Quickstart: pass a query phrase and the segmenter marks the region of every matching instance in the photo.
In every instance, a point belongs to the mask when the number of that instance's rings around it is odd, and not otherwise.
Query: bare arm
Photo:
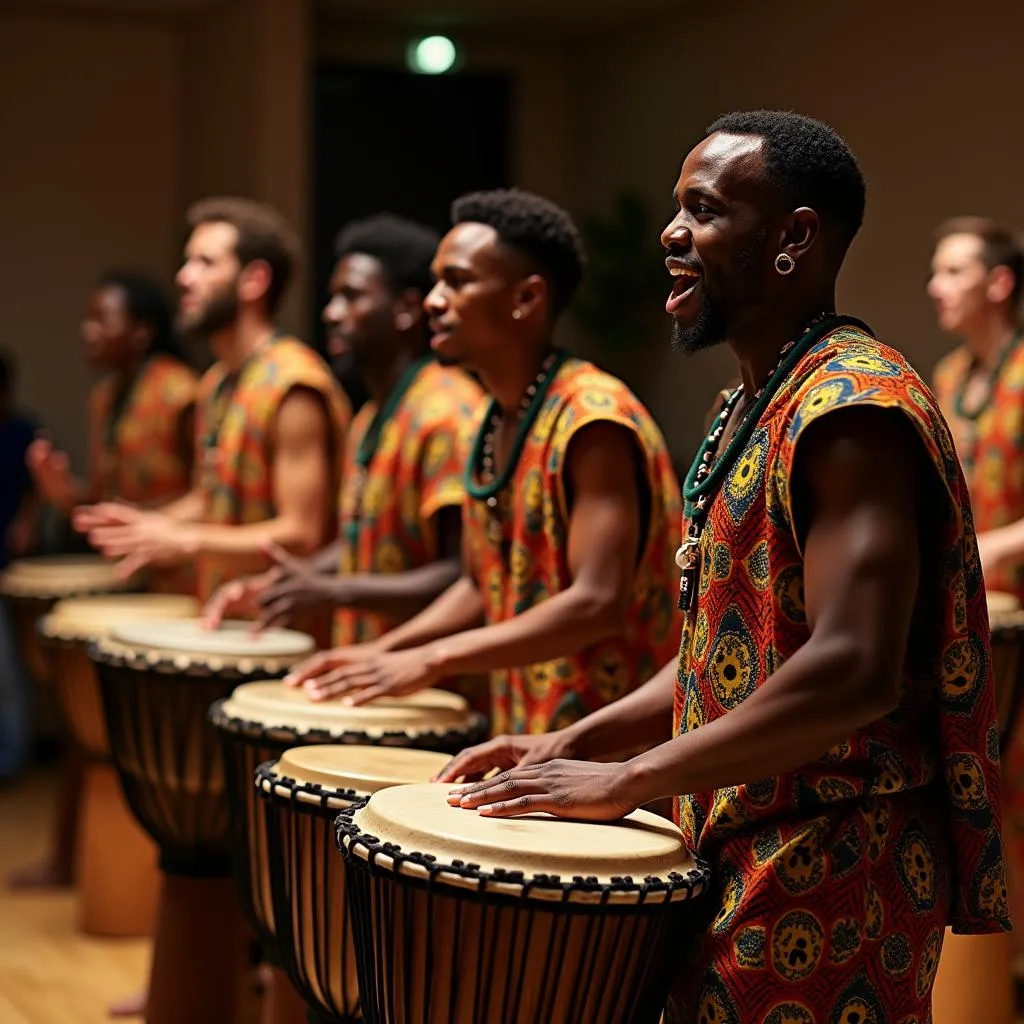
[[[568,529],[568,566],[573,581],[567,589],[512,619],[453,636],[432,645],[424,654],[431,666],[443,676],[489,671],[515,665],[531,664],[569,655],[619,631],[628,608],[641,533],[640,498],[637,489],[637,453],[634,441],[625,428],[600,421],[581,430],[569,448],[565,473],[574,498]]]
[[[164,505],[158,509],[159,513],[170,519],[174,522],[183,524],[201,522],[205,514],[205,499],[202,489],[194,488],[180,497]]]
[[[920,446],[908,423],[880,410],[851,410],[832,413],[810,427],[802,440],[794,473],[794,494],[803,493],[806,513],[804,580],[810,640],[742,704],[716,720],[619,765],[590,765],[575,761],[558,761],[511,771],[502,780],[524,795],[508,801],[484,782],[452,797],[468,807],[489,806],[488,814],[518,814],[534,809],[606,819],[661,797],[710,791],[784,773],[809,763],[858,729],[888,714],[899,702],[904,661],[919,579],[918,489],[922,479]]]
[[[298,387],[285,398],[278,412],[273,439],[272,487],[277,516],[264,522],[241,525],[194,524],[185,536],[188,553],[257,554],[273,543],[300,555],[308,556],[319,550],[324,541],[332,500],[332,475],[330,462],[329,419],[321,401],[306,389]]]

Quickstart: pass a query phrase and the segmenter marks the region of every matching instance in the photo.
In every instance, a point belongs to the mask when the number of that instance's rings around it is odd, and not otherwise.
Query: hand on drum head
[[[204,629],[217,630],[225,618],[238,618],[257,619],[259,615],[259,597],[270,584],[272,577],[269,572],[259,575],[233,580],[220,586],[206,603],[201,614],[201,624]],[[252,631],[257,632],[263,628],[263,623],[255,622]]]
[[[360,705],[381,697],[406,695],[430,686],[438,678],[422,648],[396,652],[381,652],[372,644],[363,644],[322,652],[298,666],[285,680],[289,685],[303,686],[312,700],[341,699],[343,704]]]
[[[311,605],[330,601],[333,595],[330,585],[336,578],[319,571],[310,560],[295,557],[278,545],[273,543],[266,546],[265,553],[276,565],[266,574],[266,585],[256,597],[257,611],[262,628],[288,625],[295,610]]]
[[[470,810],[476,810],[485,816],[510,817],[533,813],[546,812],[556,816],[589,821],[606,821],[617,820],[637,809],[641,802],[630,793],[628,763],[603,763],[567,760],[554,761],[507,770],[491,779],[457,787],[449,793],[448,804]]]
[[[501,771],[573,756],[572,745],[565,729],[551,733],[538,735],[501,735],[464,750],[454,757],[438,774],[433,781],[452,783],[461,779],[464,783],[477,782],[494,770]]]

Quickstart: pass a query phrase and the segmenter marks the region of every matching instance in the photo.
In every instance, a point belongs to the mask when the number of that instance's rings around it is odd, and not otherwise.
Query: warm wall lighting
[[[443,74],[452,69],[458,56],[456,47],[452,40],[443,35],[434,35],[412,42],[408,48],[407,59],[410,70],[423,74]]]

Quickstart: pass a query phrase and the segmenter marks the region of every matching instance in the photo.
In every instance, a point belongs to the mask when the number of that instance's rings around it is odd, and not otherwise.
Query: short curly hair
[[[431,289],[433,282],[431,264],[440,239],[438,232],[424,225],[386,212],[349,222],[338,234],[335,244],[335,258],[339,260],[350,253],[362,253],[376,258],[384,268],[389,286],[395,292],[413,288],[425,296]]]
[[[123,292],[126,311],[132,319],[150,328],[152,335],[149,351],[153,353],[164,353],[184,360],[184,353],[173,330],[173,316],[164,291],[158,283],[151,278],[133,271],[116,269],[105,272],[100,278],[97,285],[99,289],[114,288]]]
[[[862,225],[866,199],[865,181],[854,155],[844,140],[829,125],[792,111],[756,110],[730,113],[718,119],[706,130],[705,138],[717,132],[757,135],[764,140],[765,166],[769,180],[794,207],[804,205],[812,208],[833,224],[838,250],[835,254],[840,261]]]
[[[267,311],[272,315],[276,313],[288,284],[296,271],[300,258],[300,243],[298,237],[283,216],[271,205],[240,197],[226,196],[208,198],[194,203],[187,212],[187,225],[193,229],[207,223],[227,223],[237,230],[236,254],[242,267],[257,260],[265,261],[271,269],[271,278],[266,295]]]
[[[469,222],[486,224],[496,231],[503,245],[525,257],[548,283],[551,299],[552,316],[557,316],[568,306],[582,280],[585,262],[585,253],[580,233],[566,210],[542,197],[520,189],[501,189],[466,194],[455,201],[452,207],[452,220],[455,225]]]

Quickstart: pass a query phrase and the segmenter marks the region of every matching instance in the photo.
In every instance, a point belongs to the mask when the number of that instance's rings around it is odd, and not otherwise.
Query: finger
[[[298,565],[298,560],[284,548],[275,542],[271,541],[264,546],[264,554],[279,566],[283,567],[294,572]]]
[[[321,699],[345,696],[355,690],[369,686],[376,685],[379,681],[376,671],[367,666],[354,666],[342,665],[305,683],[306,690],[312,699]]]
[[[266,630],[286,627],[289,623],[289,616],[278,616],[271,619],[261,618],[258,623],[258,632],[262,632]]]
[[[477,808],[481,815],[493,817],[513,817],[529,813],[546,812],[564,817],[566,812],[558,810],[555,800],[548,792],[532,792],[518,795],[512,799],[501,800],[481,806]]]
[[[266,605],[259,603],[260,616],[259,620],[264,628],[271,623],[281,623],[289,619],[292,611],[293,604],[289,597]]]
[[[298,686],[303,685],[307,682],[320,676],[333,667],[333,657],[337,652],[337,648],[317,653],[293,667],[290,673],[285,677],[284,681],[287,685]]]
[[[222,586],[216,591],[203,610],[201,617],[203,627],[212,630],[220,627],[228,607],[242,598],[242,586],[237,582],[232,582]]]
[[[517,766],[510,754],[507,741],[497,738],[467,749],[461,752],[446,765],[435,780],[441,782],[455,782],[461,777],[465,784],[480,779],[491,770],[496,768],[506,770]],[[474,775],[474,780],[469,779],[468,775]]]
[[[539,773],[534,769],[508,769],[493,777],[479,782],[457,787],[450,792],[449,797],[457,798],[459,806],[475,808],[499,798],[503,794],[516,791],[522,791],[522,787],[539,785]]]

